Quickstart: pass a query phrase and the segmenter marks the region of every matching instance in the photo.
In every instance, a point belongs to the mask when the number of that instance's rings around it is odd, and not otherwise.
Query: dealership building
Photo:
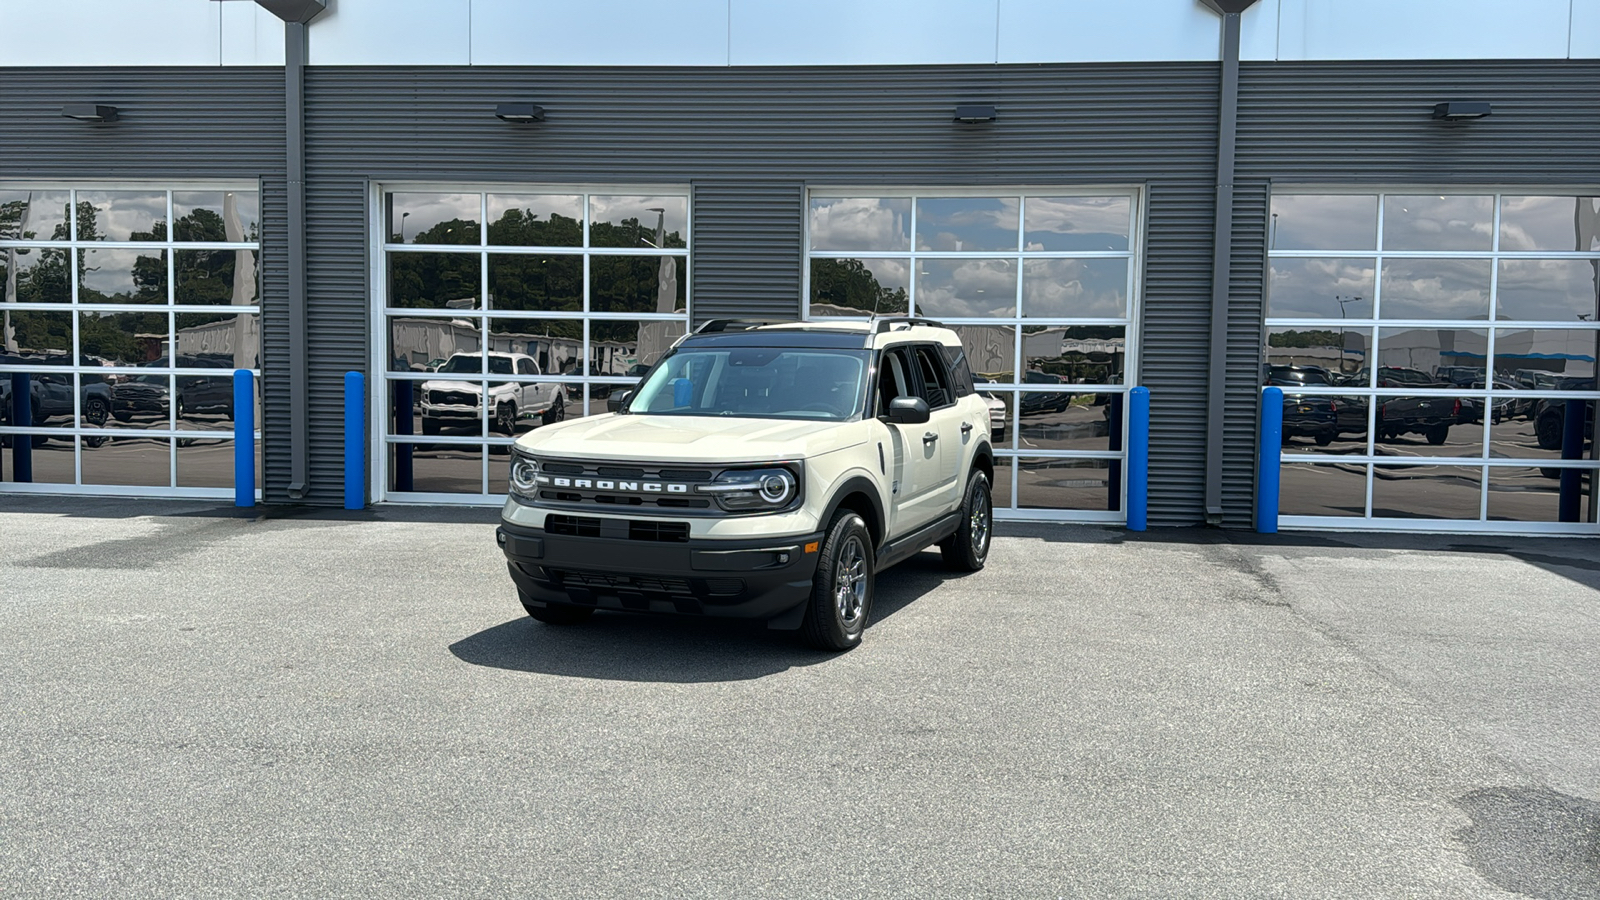
[[[345,372],[365,373],[368,502],[493,505],[503,499],[511,440],[556,421],[600,414],[685,332],[715,318],[932,317],[956,329],[996,416],[996,517],[1067,522],[1124,522],[1129,389],[1150,389],[1149,523],[1253,528],[1261,457],[1278,472],[1283,527],[1595,534],[1599,460],[1592,440],[1600,314],[1600,0],[1122,0],[868,0],[561,3],[545,0],[62,0],[8,7],[0,66],[0,493],[232,498],[235,368],[255,373],[258,486],[264,504],[344,502]],[[1257,434],[1264,383],[1282,386],[1285,436],[1265,447]]]

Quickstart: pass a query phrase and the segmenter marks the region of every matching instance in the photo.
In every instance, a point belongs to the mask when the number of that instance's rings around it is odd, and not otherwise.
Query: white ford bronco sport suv
[[[937,543],[950,566],[970,572],[983,568],[991,541],[993,464],[988,403],[976,392],[957,334],[930,319],[892,318],[863,322],[763,323],[716,319],[680,340],[617,405],[618,412],[544,427],[520,437],[514,446],[508,497],[497,534],[523,605],[533,618],[549,624],[575,624],[599,609],[765,619],[773,629],[800,629],[808,644],[843,651],[859,644],[872,607],[875,574]]]

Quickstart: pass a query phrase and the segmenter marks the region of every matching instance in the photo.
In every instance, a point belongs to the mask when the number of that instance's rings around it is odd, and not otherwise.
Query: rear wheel
[[[561,626],[579,624],[589,619],[593,612],[593,608],[566,604],[541,604],[533,600],[524,592],[519,591],[519,599],[530,617],[545,624]]]
[[[1449,432],[1449,425],[1437,425],[1431,427],[1426,431],[1425,436],[1428,443],[1435,446],[1442,445],[1447,440]]]
[[[1314,437],[1314,441],[1317,446],[1326,446],[1330,445],[1333,439],[1333,435],[1330,433],[1324,432],[1318,434]]]
[[[563,421],[565,417],[565,406],[564,397],[559,394],[553,400],[551,406],[543,415],[542,420],[544,424],[552,424],[558,422]]]
[[[947,565],[961,571],[972,572],[981,570],[985,565],[992,535],[992,507],[989,480],[983,471],[974,471],[969,479],[961,510],[961,521],[956,533],[939,544],[942,556]]]
[[[813,582],[813,590],[802,627],[802,634],[806,642],[818,649],[833,651],[849,650],[859,644],[870,612],[874,591],[874,560],[870,535],[861,517],[852,511],[842,509],[832,520],[821,550],[821,557]]]
[[[1563,442],[1564,418],[1563,414],[1550,409],[1539,416],[1536,422],[1536,436],[1539,447],[1544,450],[1560,450]]]

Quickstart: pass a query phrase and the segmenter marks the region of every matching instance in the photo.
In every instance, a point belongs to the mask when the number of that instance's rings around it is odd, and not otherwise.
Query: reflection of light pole
[[[655,239],[653,243],[648,239],[641,237],[640,240],[657,249],[661,249],[664,243],[664,208],[647,208],[646,211],[658,213],[658,224],[655,230]]]
[[[1277,213],[1271,213],[1271,225],[1269,239],[1269,249],[1275,249],[1276,236],[1279,214]]]
[[[1359,296],[1343,297],[1336,295],[1334,299],[1340,304],[1341,319],[1346,318],[1345,305],[1351,302],[1360,302],[1363,298]]]
[[[401,220],[400,243],[405,244],[405,237],[406,219],[411,213],[407,211],[402,213]]]

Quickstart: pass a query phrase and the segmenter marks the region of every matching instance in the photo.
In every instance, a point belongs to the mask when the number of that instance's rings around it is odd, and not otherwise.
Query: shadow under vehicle
[[[1562,449],[1566,420],[1567,405],[1570,401],[1565,398],[1547,398],[1537,400],[1530,415],[1535,420],[1535,435],[1540,448],[1547,451]],[[1556,391],[1595,391],[1596,380],[1592,378],[1559,378],[1550,386]],[[1584,440],[1592,440],[1594,421],[1594,400],[1576,400],[1585,407]]]

